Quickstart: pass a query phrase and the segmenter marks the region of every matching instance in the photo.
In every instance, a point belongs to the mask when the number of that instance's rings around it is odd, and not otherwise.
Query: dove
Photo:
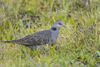
[[[23,45],[32,49],[34,46],[44,45],[47,44],[51,44],[49,45],[56,43],[59,32],[61,27],[66,27],[64,23],[61,21],[56,21],[51,27],[50,29],[37,32],[34,33],[30,35],[28,35],[22,38],[16,40],[4,41],[2,42],[9,43],[13,43]]]

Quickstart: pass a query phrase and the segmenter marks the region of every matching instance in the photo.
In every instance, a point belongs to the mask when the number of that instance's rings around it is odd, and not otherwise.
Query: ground
[[[0,42],[0,67],[100,67],[100,1],[98,0],[53,0],[8,0],[1,0],[0,3],[0,41],[11,40],[18,39],[25,36],[42,30],[49,29],[53,23],[57,20],[61,20],[65,24],[67,28],[66,29],[62,28],[60,31],[60,33],[56,44],[52,46],[48,46],[48,45],[41,46],[37,49],[30,50],[30,49],[24,46],[16,44],[8,43],[4,43]]]

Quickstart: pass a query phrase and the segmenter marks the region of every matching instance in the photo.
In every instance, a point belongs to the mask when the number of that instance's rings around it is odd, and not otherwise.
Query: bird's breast
[[[58,31],[56,32],[52,32],[51,34],[52,42],[55,43],[57,39],[58,35]]]

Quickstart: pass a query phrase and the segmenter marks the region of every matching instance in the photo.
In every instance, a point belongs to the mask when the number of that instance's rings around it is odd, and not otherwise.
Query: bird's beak
[[[63,27],[66,28],[67,28],[65,24]]]
[[[62,27],[67,28],[65,24],[62,25],[64,26]]]

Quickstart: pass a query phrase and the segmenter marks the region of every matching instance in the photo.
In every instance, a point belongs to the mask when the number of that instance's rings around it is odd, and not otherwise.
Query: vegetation
[[[57,42],[54,46],[49,46],[45,45],[39,48],[34,50],[30,50],[30,49],[21,45],[8,43],[4,43],[0,42],[0,67],[100,67],[100,0],[0,0],[0,41],[11,40],[18,39],[25,36],[41,30],[49,29],[52,24],[57,20],[61,20],[62,21],[66,24],[67,28],[61,30]]]

